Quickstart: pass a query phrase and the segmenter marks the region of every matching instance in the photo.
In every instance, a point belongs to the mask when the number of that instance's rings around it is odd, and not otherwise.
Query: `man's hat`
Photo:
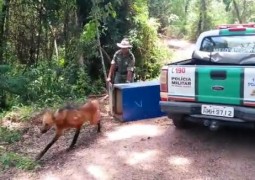
[[[127,38],[125,38],[120,42],[122,43],[117,43],[117,46],[120,48],[132,48],[132,46],[129,42]]]

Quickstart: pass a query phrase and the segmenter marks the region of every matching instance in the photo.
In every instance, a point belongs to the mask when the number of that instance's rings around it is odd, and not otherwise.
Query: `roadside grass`
[[[21,139],[21,132],[18,130],[12,130],[7,127],[0,127],[0,144],[4,144],[6,143],[10,144],[18,141]]]
[[[38,168],[38,164],[28,157],[27,157],[23,155],[13,152],[6,150],[9,148],[4,148],[4,147],[12,144],[20,140],[22,136],[22,134],[20,130],[16,130],[14,129],[12,130],[7,127],[0,127],[0,171],[3,171],[8,169],[14,167],[18,169],[27,170],[34,170],[37,166]]]
[[[37,162],[31,159],[30,158],[23,155],[12,152],[4,152],[4,150],[0,151],[0,170],[3,171],[14,167],[18,169],[30,171],[35,169],[40,166],[39,165]]]
[[[38,168],[38,164],[31,159],[23,155],[18,154],[14,152],[9,151],[8,152],[6,148],[4,148],[5,145],[9,145],[16,142],[20,140],[22,135],[20,131],[18,130],[11,130],[6,127],[0,127],[0,171],[3,171],[9,168],[15,167],[16,168],[24,170],[34,170],[37,166]]]

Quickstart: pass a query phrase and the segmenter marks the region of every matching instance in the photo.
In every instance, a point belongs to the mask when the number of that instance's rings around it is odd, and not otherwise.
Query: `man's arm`
[[[128,65],[127,70],[127,82],[131,82],[132,80],[133,73],[135,65],[135,58],[132,52],[130,52],[131,56],[131,60]]]

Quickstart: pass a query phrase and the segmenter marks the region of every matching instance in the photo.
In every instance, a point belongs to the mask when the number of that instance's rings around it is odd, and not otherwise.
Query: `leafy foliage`
[[[5,127],[0,127],[0,143],[3,142],[12,143],[20,140],[21,136],[21,133],[19,131],[15,130],[10,130],[9,128]]]
[[[161,46],[160,40],[157,33],[158,29],[160,25],[154,18],[149,18],[149,9],[147,1],[143,0],[139,0],[132,2],[134,3],[129,5],[130,12],[127,16],[131,21],[130,27],[128,32],[125,33],[128,35],[124,36],[129,38],[133,45],[133,51],[135,55],[136,59],[136,71],[135,69],[136,76],[136,80],[145,80],[152,79],[158,76],[159,72],[159,68],[160,68],[162,64],[162,60],[170,57],[169,50]]]
[[[173,37],[181,38],[186,37],[194,41],[200,33],[206,30],[213,29],[217,24],[234,23],[244,23],[253,22],[255,18],[255,15],[253,10],[255,6],[255,1],[251,0],[216,0],[212,1],[208,0],[150,0],[149,3],[150,11],[150,15],[157,18],[161,23],[160,32]]]
[[[31,159],[19,154],[11,152],[7,152],[5,153],[0,153],[0,168],[2,167],[3,170],[11,167],[15,167],[19,169],[26,170],[33,170],[39,166],[36,162]]]

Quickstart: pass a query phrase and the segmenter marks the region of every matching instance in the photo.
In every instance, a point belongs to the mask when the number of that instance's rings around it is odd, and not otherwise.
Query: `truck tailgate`
[[[212,104],[241,105],[255,106],[255,68],[250,67],[232,66],[190,66],[186,66],[170,65],[168,69],[168,99],[174,101],[181,101],[198,102]]]
[[[206,68],[197,68],[196,83],[196,89],[197,101],[199,102],[222,103],[227,104],[240,105],[242,100],[242,96],[243,84],[242,82],[243,78],[243,68],[237,68],[231,67],[233,68],[213,67],[208,67]]]

